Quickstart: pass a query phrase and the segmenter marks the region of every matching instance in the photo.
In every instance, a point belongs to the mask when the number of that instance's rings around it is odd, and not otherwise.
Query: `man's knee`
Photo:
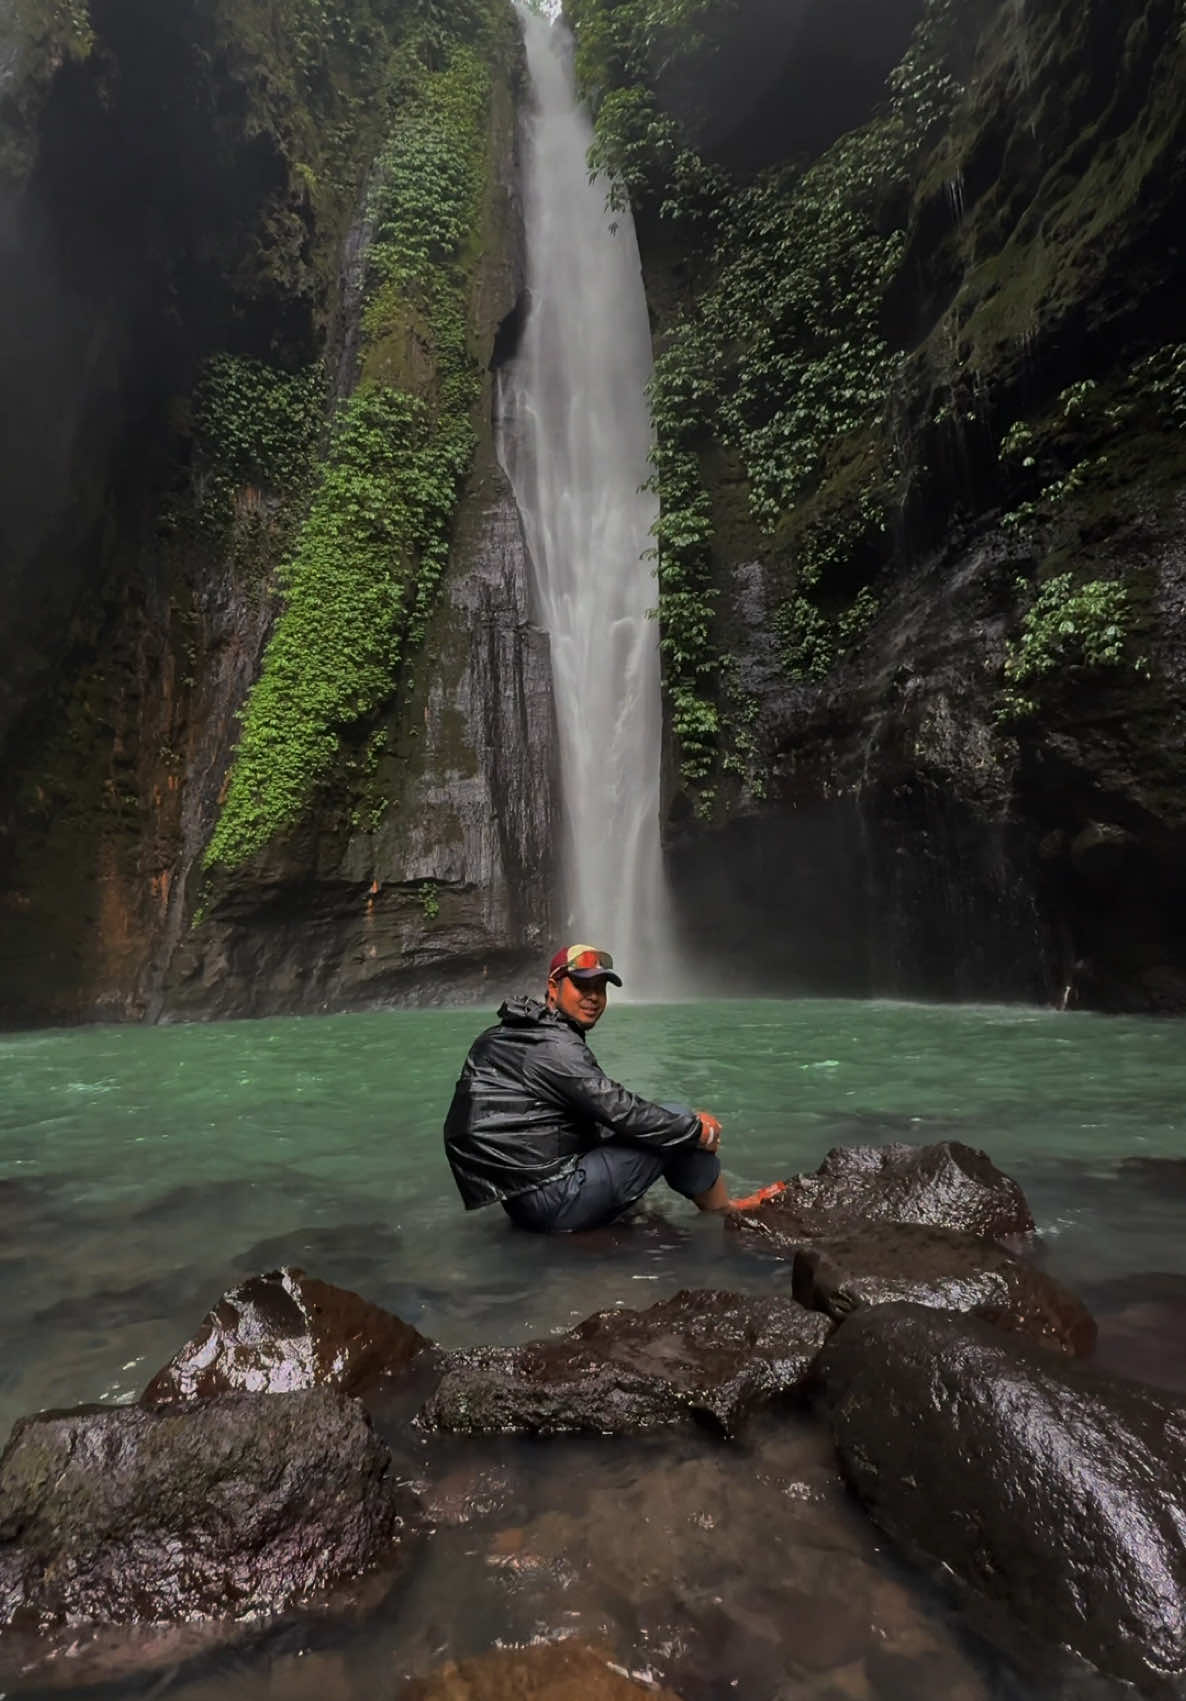
[[[701,1147],[674,1153],[664,1165],[664,1176],[669,1186],[686,1197],[694,1199],[709,1191],[715,1184],[721,1173],[720,1159],[713,1153]]]

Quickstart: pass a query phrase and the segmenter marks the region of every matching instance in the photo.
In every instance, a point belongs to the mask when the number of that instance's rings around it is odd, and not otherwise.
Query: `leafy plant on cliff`
[[[843,137],[807,168],[769,171],[751,183],[737,183],[697,153],[693,72],[700,57],[712,53],[728,27],[727,8],[708,0],[570,0],[567,10],[578,30],[578,67],[596,110],[596,139],[590,162],[613,178],[612,204],[628,199],[656,211],[694,258],[694,286],[660,347],[650,391],[656,434],[653,486],[661,500],[656,545],[665,687],[686,783],[703,791],[717,764],[736,767],[735,732],[720,683],[728,664],[717,635],[713,508],[704,471],[704,454],[720,444],[740,458],[752,513],[762,530],[784,530],[788,513],[843,471],[841,502],[854,506],[851,520],[830,504],[828,526],[811,529],[800,554],[790,664],[802,677],[821,677],[873,606],[871,591],[856,598],[851,619],[823,615],[807,597],[830,568],[847,569],[852,550],[874,559],[867,540],[884,532],[896,464],[885,409],[901,363],[880,328],[885,292],[904,255],[902,212],[910,160],[961,96],[953,56],[958,30],[953,0],[928,0],[909,50],[891,79],[885,110],[862,129]]]
[[[997,708],[997,721],[1005,725],[1038,712],[1041,683],[1053,675],[1073,670],[1115,669],[1131,664],[1139,673],[1147,670],[1145,659],[1129,659],[1132,611],[1127,587],[1119,581],[1094,579],[1076,586],[1071,572],[1056,574],[1047,580],[1022,618],[1020,636],[1008,646],[1003,671],[1004,685]]]
[[[475,443],[471,412],[479,390],[478,372],[466,342],[466,306],[478,203],[484,184],[482,162],[490,72],[472,47],[457,44],[441,66],[440,15],[430,7],[431,39],[401,58],[394,74],[395,113],[369,204],[376,239],[368,256],[362,384],[338,411],[327,457],[292,558],[280,573],[284,605],[247,704],[224,807],[205,857],[206,866],[237,867],[299,818],[335,763],[343,730],[375,713],[396,692],[402,662],[421,640],[447,558],[452,517]],[[425,328],[426,374],[394,368],[388,348],[404,347],[413,317]]]
[[[325,387],[319,367],[288,373],[248,357],[219,354],[207,361],[195,390],[193,404],[194,480],[199,521],[213,530],[221,530],[231,519],[236,494],[245,486],[277,493],[297,492],[307,483],[323,421]]]

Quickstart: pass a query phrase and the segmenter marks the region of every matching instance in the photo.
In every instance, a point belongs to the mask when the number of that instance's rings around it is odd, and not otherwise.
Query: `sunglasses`
[[[564,967],[564,972],[587,972],[601,970],[608,972],[614,971],[613,955],[603,950],[587,949],[569,955]]]

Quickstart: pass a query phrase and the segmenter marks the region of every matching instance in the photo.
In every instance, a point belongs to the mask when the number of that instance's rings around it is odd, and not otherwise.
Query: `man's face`
[[[572,1021],[587,1030],[593,1027],[605,1011],[607,1000],[607,982],[605,976],[578,980],[567,974],[548,981],[548,1003]]]

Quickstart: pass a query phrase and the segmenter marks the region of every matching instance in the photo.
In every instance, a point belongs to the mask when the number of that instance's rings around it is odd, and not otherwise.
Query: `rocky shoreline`
[[[948,1142],[833,1151],[814,1176],[791,1177],[782,1194],[726,1224],[733,1247],[770,1259],[771,1289],[760,1296],[691,1288],[646,1309],[601,1311],[567,1332],[515,1347],[448,1352],[378,1306],[290,1267],[251,1277],[228,1292],[135,1404],[41,1413],[19,1421],[0,1462],[0,1682],[78,1683],[142,1677],[162,1663],[256,1635],[291,1614],[358,1618],[409,1587],[434,1546],[506,1494],[480,1487],[482,1437],[557,1436],[554,1448],[580,1448],[580,1437],[638,1436],[659,1453],[660,1502],[681,1471],[719,1548],[736,1505],[730,1490],[714,1490],[711,1458],[688,1459],[678,1436],[718,1437],[743,1450],[756,1423],[772,1449],[823,1447],[813,1468],[838,1506],[846,1487],[906,1563],[941,1576],[968,1624],[1028,1673],[1129,1685],[1154,1697],[1186,1695],[1186,1403],[1090,1364],[1096,1325],[1082,1302],[1039,1268],[1025,1196],[981,1152]],[[465,1658],[396,1692],[411,1697],[626,1696],[637,1683],[596,1640]],[[544,1506],[537,1517],[496,1530],[487,1564],[544,1571],[583,1531],[551,1529],[570,1509]],[[822,1638],[819,1667],[841,1666],[877,1615],[859,1592],[841,1628]],[[796,1575],[790,1559],[731,1611],[786,1616],[766,1598]],[[632,1616],[659,1585],[642,1576],[622,1581]],[[796,1659],[821,1636],[808,1608],[795,1626]],[[651,1675],[695,1701],[687,1666]],[[693,1620],[722,1610],[691,1595],[673,1608]]]

